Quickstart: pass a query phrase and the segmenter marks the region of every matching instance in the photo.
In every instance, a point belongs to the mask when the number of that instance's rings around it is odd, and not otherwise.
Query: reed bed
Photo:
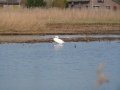
[[[7,8],[4,8],[0,9],[0,23],[1,21],[0,28],[0,32],[44,32],[47,23],[120,23],[120,11],[114,11],[98,10],[98,11],[86,9],[81,10],[79,9],[65,9],[51,8],[47,9],[37,8],[31,9],[23,8],[15,9]]]

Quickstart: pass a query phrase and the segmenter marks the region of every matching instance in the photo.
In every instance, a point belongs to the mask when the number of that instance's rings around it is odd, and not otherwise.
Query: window
[[[72,2],[72,5],[74,5],[74,2]]]
[[[110,6],[106,6],[106,10],[110,10]]]
[[[81,5],[81,2],[79,2],[79,5]]]
[[[96,10],[98,10],[100,6],[94,6],[92,7]]]
[[[71,3],[70,7],[74,7],[74,2],[71,2]]]
[[[104,0],[98,0],[98,3],[104,3]]]

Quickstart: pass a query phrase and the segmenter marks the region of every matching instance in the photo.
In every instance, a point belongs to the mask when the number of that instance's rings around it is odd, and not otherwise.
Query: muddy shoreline
[[[34,32],[31,30],[32,31],[27,31],[21,30],[23,31],[6,32],[1,32],[0,30],[0,35],[79,35],[77,34],[84,35],[120,35],[120,24],[114,23],[47,23],[41,32],[40,30]],[[120,37],[102,37],[98,38],[94,37],[76,37],[74,38],[61,38],[66,42],[78,42],[82,41],[82,42],[99,41],[109,41],[120,40]],[[52,38],[48,38],[46,39],[40,39],[24,40],[3,40],[5,41],[0,40],[1,45],[3,43],[42,43],[46,42],[50,43],[54,41],[53,40]]]
[[[76,37],[72,38],[60,38],[66,42],[86,42],[99,41],[99,42],[102,41],[113,41],[117,40],[120,41],[120,37],[102,37],[98,38],[94,37]],[[0,39],[0,44],[11,43],[50,43],[54,42],[53,39],[54,38],[49,38],[45,39],[40,39],[26,40],[5,40],[1,41]]]

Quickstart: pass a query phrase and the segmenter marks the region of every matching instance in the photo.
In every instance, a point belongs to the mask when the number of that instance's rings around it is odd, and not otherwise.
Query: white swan
[[[57,37],[59,36],[55,36],[53,40],[59,44],[63,44],[65,42]]]

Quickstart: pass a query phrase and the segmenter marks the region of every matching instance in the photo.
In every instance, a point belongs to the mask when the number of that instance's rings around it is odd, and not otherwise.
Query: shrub
[[[68,4],[67,0],[53,0],[52,3],[53,8],[54,7],[65,8],[69,5]]]
[[[47,3],[45,1],[41,0],[28,0],[27,3],[28,1],[28,5],[26,6],[31,7],[42,7],[46,6]]]

